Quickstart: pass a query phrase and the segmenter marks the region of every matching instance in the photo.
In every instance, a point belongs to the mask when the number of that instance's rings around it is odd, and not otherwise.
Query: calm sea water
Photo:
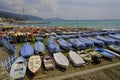
[[[47,24],[31,24],[29,25],[38,26],[43,26],[56,27],[60,26],[63,27],[69,26],[72,27],[78,27],[76,26],[81,27],[87,27],[100,28],[116,28],[114,29],[119,28],[120,30],[120,20],[66,20],[62,21],[38,21],[41,22],[51,22]]]

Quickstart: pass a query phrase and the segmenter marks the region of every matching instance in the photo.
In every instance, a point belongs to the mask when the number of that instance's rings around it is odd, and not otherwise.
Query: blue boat
[[[119,40],[120,40],[120,36],[118,35],[109,35],[109,37]]]
[[[49,51],[51,52],[49,53],[55,53],[60,51],[60,49],[59,45],[55,42],[53,38],[49,38],[47,42],[47,46]]]
[[[73,47],[77,48],[78,49],[85,49],[85,47],[86,47],[84,43],[80,42],[79,39],[73,38],[74,39],[69,39],[69,40]]]
[[[16,51],[15,46],[16,45],[8,43],[9,45],[9,50],[13,53],[15,53],[15,49]]]
[[[91,41],[85,38],[79,37],[79,40],[84,43],[87,47],[94,47],[94,42]]]
[[[34,48],[36,54],[40,53],[44,53],[45,49],[45,47],[43,43],[39,41],[35,43]]]
[[[94,42],[94,44],[98,45],[99,46],[104,46],[104,42],[96,39],[94,38],[88,37],[88,39]]]
[[[66,50],[70,50],[70,49],[72,45],[68,42],[65,40],[61,38],[60,38],[57,40],[59,44],[62,48]]]
[[[28,43],[25,43],[21,48],[20,52],[21,50],[21,56],[26,57],[32,56],[34,54],[34,50],[32,46]]]
[[[107,45],[111,45],[112,43],[112,41],[111,40],[101,36],[96,36],[97,39],[102,41]]]
[[[102,48],[95,48],[96,52],[97,51],[103,56],[111,59],[115,57],[115,56],[116,55],[111,52]]]
[[[2,39],[1,37],[0,44],[9,50],[13,53],[15,53],[15,45],[10,43],[9,40],[7,40],[3,38]]]
[[[69,35],[61,35],[62,38],[67,39],[69,38]]]
[[[112,38],[108,36],[104,37],[108,40],[109,40],[113,43],[120,43],[120,41],[116,39]]]
[[[43,38],[41,37],[35,37],[36,41],[40,41],[43,42]]]

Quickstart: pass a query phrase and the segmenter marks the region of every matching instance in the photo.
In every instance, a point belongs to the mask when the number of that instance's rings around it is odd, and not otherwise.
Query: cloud
[[[5,11],[12,11],[10,12],[14,11],[18,11],[22,8],[20,7],[24,5],[24,0],[1,0],[0,3],[0,10]]]
[[[119,11],[120,7],[120,1],[118,0],[112,1],[104,0],[106,1],[102,0],[97,1],[99,0],[67,0],[64,2],[63,0],[61,1],[62,7],[61,5],[60,10],[62,14],[59,16],[65,16],[62,18],[69,19],[76,19],[76,16],[78,16],[78,18],[82,20],[91,19],[120,19],[120,14],[119,16],[120,12],[120,9]]]
[[[58,9],[58,0],[51,0],[53,1],[49,0],[34,0],[36,1],[30,0],[1,0],[0,3],[0,10],[5,11],[13,12],[22,14],[23,12],[23,7],[25,11],[24,10],[25,14],[40,16],[43,17],[53,17],[57,15],[59,10]]]
[[[119,16],[120,12],[120,0],[0,0],[0,10],[5,11],[13,12],[21,14],[23,13],[23,7],[24,9],[24,13],[26,14],[33,15],[45,18],[58,17],[64,18],[67,19],[76,19],[76,17],[77,15],[79,19],[120,19],[120,14]]]

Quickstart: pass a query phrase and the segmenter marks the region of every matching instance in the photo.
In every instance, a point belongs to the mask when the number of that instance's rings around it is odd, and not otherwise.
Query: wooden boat
[[[22,78],[25,76],[27,67],[27,63],[26,59],[21,56],[12,64],[12,66],[10,71],[10,75],[13,79],[17,79]]]
[[[44,53],[45,49],[45,47],[43,43],[39,41],[35,43],[34,48],[36,54],[40,53]]]
[[[74,66],[80,66],[85,64],[85,62],[82,58],[82,57],[77,54],[77,53],[73,51],[69,51],[69,58],[71,62],[72,62]]]
[[[102,48],[95,48],[96,52],[97,51],[103,56],[111,59],[115,57],[115,53],[114,55],[113,53]]]
[[[28,68],[35,76],[37,74],[39,69],[40,69],[41,65],[41,59],[39,55],[34,55],[30,57],[28,63]]]
[[[56,53],[53,54],[56,64],[61,67],[67,69],[69,65],[69,62],[67,58],[60,52]]]
[[[82,52],[78,52],[81,57],[86,61],[91,62],[92,60],[92,56],[88,53],[84,51]]]
[[[55,68],[55,62],[53,58],[50,54],[45,54],[43,57],[43,63],[46,70],[53,69]]]
[[[21,48],[21,56],[26,57],[32,56],[34,54],[34,50],[32,46],[28,43],[25,43]]]

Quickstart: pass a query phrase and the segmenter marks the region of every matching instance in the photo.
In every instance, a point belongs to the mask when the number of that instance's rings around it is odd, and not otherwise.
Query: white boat
[[[45,49],[45,47],[43,43],[39,41],[35,43],[34,48],[36,54],[41,53],[39,52],[44,53]]]
[[[28,63],[28,67],[31,72],[35,75],[37,74],[39,69],[40,69],[41,65],[41,59],[39,55],[34,55],[30,57]]]
[[[68,69],[69,63],[69,62],[67,58],[60,52],[56,53],[53,54],[56,64],[57,64],[57,65],[66,69],[67,67]]]
[[[84,51],[82,52],[79,53],[79,54],[85,61],[90,62],[92,61],[92,56],[88,53]]]
[[[78,66],[85,65],[85,61],[81,58],[83,57],[80,57],[77,53],[73,51],[69,51],[69,58],[71,62],[72,62],[74,66]]]
[[[107,47],[113,51],[118,52],[116,53],[120,54],[120,46],[118,45],[110,45]]]
[[[21,56],[22,57],[20,57],[13,63],[10,71],[10,75],[13,79],[17,79],[22,78],[25,76],[27,67],[27,63],[26,59]]]

